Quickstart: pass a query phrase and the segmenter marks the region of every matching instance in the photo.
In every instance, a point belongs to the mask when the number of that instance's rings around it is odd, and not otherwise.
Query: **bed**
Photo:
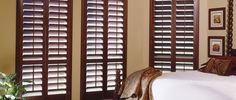
[[[215,66],[220,67],[218,68],[225,67],[220,65],[221,64],[216,62],[218,61],[218,62],[230,60],[230,68],[228,72],[228,76],[222,76],[215,73],[215,74],[207,72],[194,71],[178,72],[174,72],[164,73],[160,76],[153,80],[150,89],[153,100],[205,100],[236,100],[236,84],[235,86],[236,80],[235,72],[236,70],[236,57],[230,56],[232,57],[227,56],[229,57],[222,57],[212,58],[207,62],[209,66],[207,67],[211,66],[209,62],[214,60],[214,62]]]
[[[233,75],[229,76],[221,76],[214,74],[205,73],[197,71],[190,71],[188,72],[177,72],[163,73],[162,76],[157,77],[153,82],[151,86],[151,91],[153,98],[153,100],[236,100],[236,87],[235,82],[236,84],[236,76]]]
[[[161,73],[161,71],[152,67],[149,67],[133,73],[125,80],[118,94],[121,98],[129,100],[236,100],[236,84],[235,86],[236,80],[236,57],[218,57],[209,59],[205,66],[199,69],[203,72],[197,70],[193,71],[188,71]],[[221,71],[228,72],[229,74],[224,73],[225,77],[221,75]],[[214,68],[209,70],[214,72],[205,72],[209,68]],[[227,70],[221,69],[226,67],[230,70]],[[214,73],[215,70],[218,73]],[[200,69],[205,69],[204,71]]]
[[[153,80],[153,81],[150,88],[152,97],[153,97],[153,100],[236,100],[236,84],[235,86],[236,80],[235,72],[236,70],[236,57],[230,56],[232,57],[223,57],[211,58],[215,60],[214,64],[216,65],[214,66],[223,67],[218,64],[217,64],[216,60],[224,61],[229,60],[231,61],[231,67],[229,70],[229,76],[223,76],[216,74],[197,71],[176,72],[163,73],[162,75]],[[209,64],[210,59],[207,63]]]

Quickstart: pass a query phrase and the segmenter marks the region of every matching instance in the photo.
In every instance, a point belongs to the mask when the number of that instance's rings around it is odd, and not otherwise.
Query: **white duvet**
[[[236,100],[236,76],[221,76],[213,74],[209,74],[196,71],[190,71],[188,72],[179,72],[163,73],[163,75],[154,80],[152,85],[152,89],[151,89],[154,100]]]

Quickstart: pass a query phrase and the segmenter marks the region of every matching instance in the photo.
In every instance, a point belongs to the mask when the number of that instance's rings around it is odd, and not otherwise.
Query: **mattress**
[[[153,100],[236,100],[236,76],[222,76],[195,71],[190,71],[186,72],[177,72],[163,73],[163,75],[159,77],[154,80],[151,87],[151,91],[153,98]]]

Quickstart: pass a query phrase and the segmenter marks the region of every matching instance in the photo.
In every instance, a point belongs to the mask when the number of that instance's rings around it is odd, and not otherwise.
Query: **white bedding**
[[[221,76],[213,74],[209,74],[196,71],[190,71],[188,72],[179,72],[163,73],[163,75],[154,80],[151,89],[154,100],[236,100],[236,76]]]

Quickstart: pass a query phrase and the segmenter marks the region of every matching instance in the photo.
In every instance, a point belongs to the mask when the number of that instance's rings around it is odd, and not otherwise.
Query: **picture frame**
[[[212,57],[223,56],[225,55],[225,37],[223,36],[209,36],[208,39],[208,57]]]
[[[226,20],[225,15],[226,15],[225,12],[226,14],[225,9],[224,7],[221,8],[213,8],[209,9],[209,30],[224,30],[225,28],[225,18]]]

